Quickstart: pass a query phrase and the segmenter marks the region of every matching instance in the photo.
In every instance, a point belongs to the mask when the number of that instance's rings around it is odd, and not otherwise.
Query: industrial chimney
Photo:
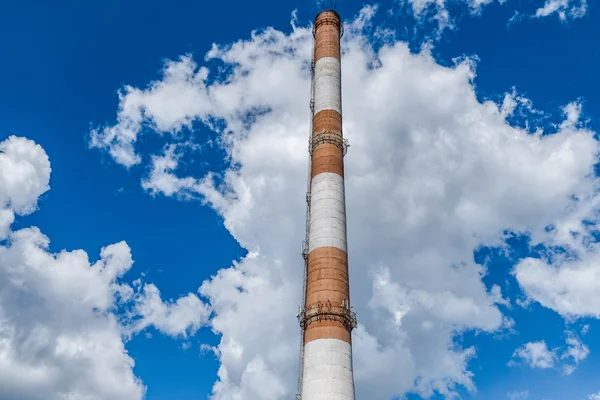
[[[326,10],[317,15],[313,29],[313,51],[311,101],[311,134],[309,142],[310,164],[310,176],[307,194],[307,230],[303,250],[305,270],[303,305],[298,316],[302,331],[302,344],[298,398],[302,400],[354,400],[354,389],[352,359],[351,332],[356,325],[356,318],[350,307],[343,158],[348,146],[342,134],[341,75],[340,39],[343,33],[341,20],[336,11]]]

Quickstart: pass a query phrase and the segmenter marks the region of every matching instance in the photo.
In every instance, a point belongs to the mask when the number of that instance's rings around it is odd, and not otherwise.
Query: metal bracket
[[[330,301],[322,305],[319,301],[318,305],[303,309],[302,309],[298,315],[299,322],[302,329],[306,329],[307,326],[314,322],[325,320],[341,322],[349,331],[353,330],[357,325],[356,313],[340,304],[341,305],[332,305]]]
[[[349,145],[348,141],[342,137],[339,133],[328,132],[325,132],[309,137],[309,153],[312,155],[314,151],[319,145],[324,144],[332,144],[338,147],[342,151],[342,155],[345,156],[347,152]]]

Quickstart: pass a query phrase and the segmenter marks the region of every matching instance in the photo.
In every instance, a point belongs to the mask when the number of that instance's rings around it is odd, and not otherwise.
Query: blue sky
[[[304,66],[310,50],[309,23],[325,4],[284,2],[114,1],[93,2],[8,2],[0,7],[0,143],[0,339],[0,399],[84,399],[149,399],[284,399],[295,394],[299,329],[294,318],[300,299],[301,258],[299,254],[304,225],[303,193],[306,180],[309,81]],[[338,0],[337,9],[345,21],[343,92],[345,130],[352,145],[346,159],[352,292],[361,325],[355,335],[355,364],[358,398],[441,398],[459,393],[463,398],[586,400],[599,391],[600,256],[596,248],[598,128],[600,51],[595,41],[600,35],[597,4],[571,0],[485,2],[412,0],[372,3]],[[27,227],[38,227],[51,244],[28,232]],[[64,343],[79,343],[76,350],[64,352]],[[121,242],[101,257],[101,248]]]

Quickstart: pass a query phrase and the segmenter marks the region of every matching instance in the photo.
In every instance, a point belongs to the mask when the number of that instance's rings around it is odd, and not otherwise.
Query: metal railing
[[[313,136],[309,140],[309,152],[311,155],[318,146],[322,144],[333,144],[341,150],[343,156],[346,155],[349,144],[348,140],[342,137],[342,135],[338,133],[326,131]]]
[[[324,304],[320,302],[315,306],[300,310],[298,317],[300,325],[303,330],[311,323],[325,320],[332,321],[336,321],[341,323],[350,331],[357,327],[357,322],[356,313],[342,303],[339,305],[335,304],[335,305],[328,301],[328,302]]]

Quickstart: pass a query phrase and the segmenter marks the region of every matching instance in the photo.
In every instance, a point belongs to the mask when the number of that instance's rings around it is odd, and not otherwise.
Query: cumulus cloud
[[[585,345],[573,332],[568,332],[568,336],[566,342],[568,347],[563,353],[561,357],[563,359],[571,360],[572,364],[565,364],[563,367],[563,372],[568,375],[575,371],[579,363],[585,359],[589,355],[590,351],[587,345]]]
[[[456,13],[456,9],[460,10],[462,6],[466,7],[472,15],[478,15],[482,13],[486,6],[495,2],[495,0],[399,0],[400,7],[409,7],[416,21],[422,24],[431,20],[436,22],[439,37],[442,32],[446,29],[451,29],[455,28],[455,20],[458,16],[450,12],[451,8]],[[509,24],[527,18],[541,18],[556,15],[564,22],[581,18],[586,14],[588,6],[586,0],[537,0],[530,3],[538,8],[532,13],[517,10],[509,22]],[[507,0],[498,0],[498,4],[504,4]]]
[[[549,350],[545,341],[541,341],[537,342],[530,342],[517,349],[513,354],[513,358],[519,358],[532,368],[540,368],[542,369],[553,368],[557,357],[554,350]],[[515,365],[514,359],[508,365]]]
[[[447,28],[451,29],[454,28],[453,16],[450,13],[449,5],[466,5],[469,9],[470,13],[475,14],[480,14],[485,6],[494,2],[496,0],[399,0],[400,6],[407,6],[412,10],[414,18],[419,22],[423,22],[429,18],[433,18],[436,22],[440,32]],[[505,0],[499,0],[501,4]]]
[[[521,261],[515,268],[515,276],[524,292],[530,299],[538,302],[543,306],[554,310],[567,318],[571,319],[588,316],[596,318],[600,318],[600,297],[596,289],[600,283],[600,271],[598,255],[591,249],[579,254],[581,258],[553,261],[548,259],[528,258]]]
[[[526,19],[538,19],[557,15],[561,22],[567,22],[582,18],[586,15],[588,7],[587,0],[546,0],[546,2],[540,5],[533,13],[516,11],[508,22],[508,25],[519,22]]]
[[[13,231],[9,229],[15,214],[23,215],[35,211],[39,196],[49,189],[50,163],[44,150],[31,140],[12,136],[0,143],[0,205],[5,216],[3,227],[4,241],[0,248],[0,398],[53,399],[76,398],[99,399],[110,398],[127,400],[142,398],[145,388],[132,372],[133,362],[124,349],[119,322],[111,312],[117,298],[127,297],[129,291],[117,281],[132,265],[131,253],[126,243],[122,242],[102,248],[98,262],[90,263],[87,254],[81,250],[54,254],[48,251],[49,239],[35,227]]]
[[[595,236],[600,222],[599,204],[600,198],[598,194],[599,184],[597,178],[590,176],[587,180],[590,187],[579,195],[573,196],[565,209],[564,215],[559,218],[541,235],[532,237],[531,245],[544,245],[544,252],[540,258],[529,257],[522,260],[515,266],[513,273],[529,301],[535,301],[548,308],[552,309],[571,320],[583,317],[600,318],[600,296],[595,289],[600,285],[600,254]],[[564,109],[566,120],[561,124],[561,128],[572,131],[580,129],[580,106],[572,105]]]
[[[600,392],[597,392],[599,393],[589,395],[588,398],[588,400],[600,400]]]
[[[28,215],[36,209],[39,196],[48,190],[51,168],[47,155],[40,146],[27,139],[14,136],[10,136],[0,143],[0,239],[5,238],[9,233],[9,229],[14,220],[15,213],[19,215]]]
[[[53,254],[48,252],[49,239],[36,228],[26,228],[10,234],[8,245],[0,247],[0,318],[2,322],[0,333],[0,397],[24,399],[53,399],[76,398],[102,399],[109,398],[128,400],[142,398],[145,388],[132,372],[134,362],[124,349],[119,322],[109,310],[115,305],[115,297],[123,288],[116,281],[132,264],[129,248],[123,241],[102,249],[100,260],[90,265],[86,252],[78,251]]]
[[[163,73],[163,80],[152,83],[149,90],[144,91],[128,86],[124,87],[119,93],[120,102],[116,125],[97,128],[91,131],[89,145],[93,148],[108,149],[109,153],[116,161],[125,166],[130,167],[141,162],[141,157],[134,151],[134,145],[140,132],[145,125],[157,131],[164,133],[174,133],[185,127],[191,128],[191,122],[209,105],[207,101],[208,95],[204,83],[207,78],[208,69],[204,68],[194,72],[195,65],[189,57],[183,57],[177,62],[169,62],[165,67]],[[177,98],[176,102],[164,103],[164,98]]]
[[[547,0],[544,5],[536,10],[535,15],[536,18],[546,17],[555,14],[559,17],[561,21],[566,21],[570,19],[575,19],[582,18],[587,13],[587,0]]]
[[[547,240],[546,227],[565,217],[580,218],[570,207],[573,197],[587,199],[595,189],[593,170],[599,146],[591,131],[584,129],[572,112],[565,115],[564,122],[548,130],[512,126],[507,120],[520,109],[527,117],[530,104],[511,91],[501,104],[478,101],[473,84],[477,62],[464,58],[449,67],[439,65],[427,49],[413,55],[404,42],[390,42],[377,49],[367,31],[374,8],[366,8],[355,20],[347,22],[343,45],[344,133],[352,145],[346,158],[346,185],[352,298],[361,322],[354,334],[357,397],[386,398],[412,391],[427,397],[436,392],[452,397],[457,385],[475,389],[468,363],[476,351],[452,341],[457,333],[472,330],[489,333],[511,328],[513,323],[497,307],[510,305],[497,286],[489,288],[481,281],[486,268],[473,262],[473,250],[482,245],[503,245],[505,231],[529,232],[534,239]],[[298,372],[299,329],[294,318],[301,299],[302,263],[299,253],[304,231],[305,185],[307,178],[311,29],[294,25],[289,35],[271,28],[253,32],[250,38],[226,46],[214,45],[205,57],[217,70],[197,65],[190,55],[166,63],[162,77],[145,88],[126,88],[122,94],[117,124],[104,128],[119,133],[124,120],[138,120],[161,133],[185,127],[198,120],[217,132],[232,167],[203,176],[186,176],[170,146],[177,137],[165,134],[165,153],[151,157],[150,172],[142,184],[155,195],[178,196],[193,193],[222,215],[225,225],[249,255],[204,282],[199,293],[209,299],[213,313],[210,326],[222,337],[215,351],[221,363],[213,392],[213,399],[278,399],[292,395]],[[216,80],[206,79],[224,65],[230,73]],[[575,102],[567,110],[581,110]],[[113,141],[105,146],[112,153]]]
[[[573,332],[567,331],[566,348],[557,348],[549,350],[545,341],[527,343],[514,351],[513,358],[507,365],[512,366],[518,365],[516,359],[520,359],[532,368],[543,368],[541,369],[553,368],[561,360],[566,360],[561,367],[562,371],[565,375],[569,375],[575,371],[580,362],[584,360],[589,354],[589,349]]]
[[[142,182],[142,187],[147,190],[153,195],[159,194],[163,194],[167,196],[177,196],[181,198],[193,198],[199,195],[203,192],[202,182],[191,177],[179,178],[174,172],[178,167],[182,153],[178,145],[172,144],[165,147],[162,155],[153,155],[151,158],[151,169],[148,175]]]
[[[123,241],[102,248],[98,260],[92,263],[87,253],[81,250],[49,252],[50,239],[35,226],[14,231],[10,227],[15,213],[22,215],[35,210],[39,196],[47,190],[50,176],[50,163],[44,149],[28,139],[11,136],[0,144],[0,217],[8,212],[0,244],[0,398],[26,400],[53,400],[76,399],[99,400],[138,400],[143,398],[146,390],[144,384],[133,374],[134,360],[128,355],[124,344],[125,326],[131,324],[128,318],[134,318],[136,332],[151,325],[170,335],[184,335],[198,328],[207,309],[194,294],[189,294],[171,303],[163,303],[155,286],[147,283],[139,294],[130,286],[122,281],[122,276],[132,267],[133,259],[129,246]],[[124,315],[118,310],[134,308],[132,315]]]
[[[178,336],[187,337],[194,334],[200,327],[205,326],[211,311],[209,307],[198,298],[195,294],[189,293],[185,296],[181,297],[174,301],[165,302],[161,298],[159,289],[153,284],[144,284],[142,287],[140,282],[141,289],[140,292],[135,298],[135,305],[133,309],[133,321],[129,328],[131,333],[136,333],[143,330],[148,327],[152,326],[165,334],[176,337]]]

